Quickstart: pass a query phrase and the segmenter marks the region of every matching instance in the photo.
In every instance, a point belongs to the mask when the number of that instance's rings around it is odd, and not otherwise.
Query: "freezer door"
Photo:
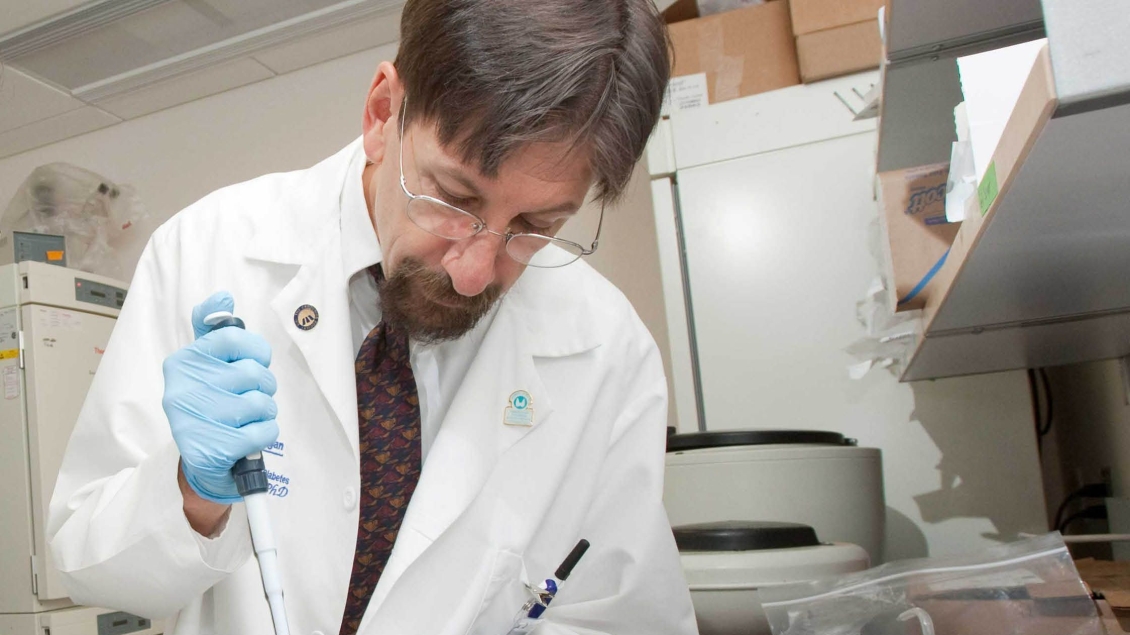
[[[51,497],[69,438],[115,323],[114,318],[40,305],[25,305],[22,310],[25,339],[25,373],[27,390],[28,448],[30,464],[35,556],[38,576],[38,596],[41,601],[66,597],[66,593],[52,564],[45,538],[46,519]]]
[[[0,615],[35,610],[36,604],[33,589],[32,563],[33,543],[30,513],[31,509],[24,396],[26,392],[20,362],[19,330],[19,307],[0,308]],[[0,619],[0,633],[23,632],[15,629],[4,630]]]

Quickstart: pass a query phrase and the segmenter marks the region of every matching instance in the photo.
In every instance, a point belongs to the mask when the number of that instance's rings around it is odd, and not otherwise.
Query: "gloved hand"
[[[278,384],[269,369],[271,349],[261,336],[236,327],[228,327],[213,331],[202,321],[206,315],[219,311],[234,311],[234,299],[226,292],[218,292],[193,309],[192,322],[197,340],[167,357],[163,365],[165,386],[162,404],[181,455],[181,466],[188,483],[200,497],[222,504],[230,504],[241,500],[230,470],[238,459],[266,448],[278,438],[278,428],[276,422],[277,407],[273,397]]]

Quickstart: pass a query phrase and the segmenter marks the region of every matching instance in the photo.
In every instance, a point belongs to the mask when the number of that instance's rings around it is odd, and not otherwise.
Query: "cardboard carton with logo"
[[[922,308],[933,287],[934,276],[940,269],[960,227],[960,223],[947,223],[945,213],[945,198],[949,163],[944,163],[882,173],[878,175],[881,226],[890,304],[897,312]]]

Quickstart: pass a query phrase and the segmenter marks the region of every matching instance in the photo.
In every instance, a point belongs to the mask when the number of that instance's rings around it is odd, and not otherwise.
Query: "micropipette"
[[[237,461],[232,470],[238,491],[244,500],[254,549],[259,565],[264,588],[270,609],[276,635],[289,635],[289,629],[284,607],[282,587],[278,569],[277,550],[267,506],[268,491],[269,487],[262,452],[256,452]],[[242,320],[225,311],[208,314],[203,321],[212,331],[231,326],[242,329],[246,327]]]

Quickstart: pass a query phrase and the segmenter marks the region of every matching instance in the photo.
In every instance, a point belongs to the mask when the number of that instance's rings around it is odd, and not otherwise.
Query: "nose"
[[[482,292],[494,281],[496,273],[496,264],[505,241],[492,233],[483,232],[470,238],[452,243],[442,261],[442,265],[450,277],[455,290],[463,296],[472,297]]]

